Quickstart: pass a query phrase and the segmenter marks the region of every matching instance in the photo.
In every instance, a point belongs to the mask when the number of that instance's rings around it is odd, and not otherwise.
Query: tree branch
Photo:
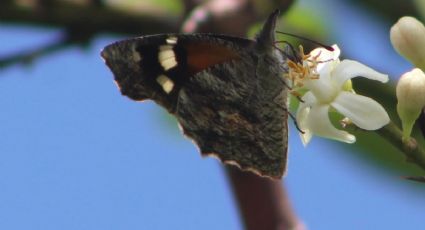
[[[96,34],[105,32],[112,33],[137,34],[148,34],[170,32],[178,32],[181,20],[157,9],[142,9],[138,12],[131,12],[127,10],[122,10],[105,6],[103,7],[96,4],[83,5],[75,3],[71,1],[51,1],[47,4],[42,5],[36,4],[28,6],[23,6],[13,1],[9,1],[0,3],[0,22],[8,22],[58,27],[63,28],[77,28],[92,34]]]
[[[145,9],[138,14],[123,10],[120,10],[104,6],[96,0],[91,0],[85,4],[80,4],[69,1],[35,1],[29,5],[23,5],[11,0],[0,3],[0,21],[3,22],[29,24],[44,26],[49,26],[61,28],[65,31],[61,39],[50,44],[39,47],[31,50],[6,57],[0,58],[0,68],[4,68],[15,64],[32,62],[37,58],[43,56],[62,50],[76,44],[87,44],[97,35],[104,32],[113,33],[140,34],[144,34],[166,32],[178,32],[180,21],[177,17],[169,16],[165,16],[165,13],[159,13],[159,10],[151,9]]]
[[[291,206],[289,198],[282,184],[282,180],[274,180],[261,177],[249,172],[244,172],[233,166],[226,166],[226,171],[230,181],[235,198],[237,201],[245,227],[244,229],[251,230],[265,229],[284,230],[288,229],[299,230],[305,229],[304,225],[297,219]]]
[[[67,39],[62,39],[49,44],[48,44],[32,50],[26,52],[20,53],[15,54],[4,58],[0,58],[0,69],[2,68],[9,67],[15,64],[27,64],[33,62],[34,59],[62,50],[71,46],[75,44],[74,43]]]
[[[416,164],[420,167],[425,170],[425,150],[421,146],[417,144],[416,140],[412,138],[408,142],[403,142],[402,137],[402,131],[392,122],[377,131],[377,133],[384,138],[390,143],[397,148],[403,153],[404,153],[409,161]]]

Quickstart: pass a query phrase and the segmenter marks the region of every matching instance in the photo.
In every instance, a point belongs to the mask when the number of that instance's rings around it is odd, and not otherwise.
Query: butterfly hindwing
[[[186,135],[194,139],[203,155],[211,155],[216,156],[224,162],[238,165],[243,169],[252,171],[259,174],[277,178],[282,176],[286,166],[287,134],[287,112],[285,111],[287,92],[282,84],[265,85],[260,83],[260,79],[256,74],[254,56],[245,56],[244,60],[236,60],[217,65],[195,75],[185,87],[179,92],[179,104],[176,115]]]

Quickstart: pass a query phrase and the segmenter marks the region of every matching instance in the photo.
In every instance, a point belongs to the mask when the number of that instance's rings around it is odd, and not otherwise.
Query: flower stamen
[[[319,79],[319,74],[317,70],[317,65],[322,62],[318,61],[320,53],[314,56],[310,54],[305,54],[303,46],[299,45],[299,53],[301,57],[299,62],[295,62],[287,58],[287,64],[289,68],[288,73],[284,75],[291,81],[293,86],[297,88],[300,88],[304,86],[304,81],[309,80]]]

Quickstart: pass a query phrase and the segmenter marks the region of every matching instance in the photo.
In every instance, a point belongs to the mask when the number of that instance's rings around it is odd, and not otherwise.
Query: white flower
[[[355,137],[349,133],[338,129],[333,126],[329,118],[328,114],[331,107],[349,119],[356,125],[361,128],[367,130],[375,130],[380,128],[387,124],[390,120],[388,115],[383,107],[371,98],[355,94],[352,90],[347,90],[346,86],[350,79],[357,76],[361,76],[384,83],[388,81],[388,76],[377,72],[370,68],[358,62],[351,60],[339,60],[340,49],[334,44],[334,51],[329,51],[323,48],[314,49],[309,55],[303,55],[301,64],[290,63],[288,77],[295,83],[294,87],[303,86],[308,90],[303,96],[297,111],[296,117],[299,127],[304,133],[300,133],[304,146],[309,142],[313,134],[324,137],[350,143],[355,142]]]

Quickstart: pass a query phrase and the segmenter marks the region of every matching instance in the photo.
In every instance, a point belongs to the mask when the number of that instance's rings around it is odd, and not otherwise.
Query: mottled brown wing
[[[287,88],[277,77],[265,80],[262,76],[256,76],[258,63],[255,59],[255,55],[246,53],[243,59],[234,60],[214,66],[195,75],[180,91],[178,97],[178,106],[175,114],[185,134],[194,140],[199,147],[202,154],[215,156],[225,163],[236,165],[242,169],[251,171],[260,175],[275,178],[281,178],[286,170],[288,133],[287,124]]]
[[[252,171],[260,175],[279,179],[285,173],[287,152],[287,90],[281,79],[281,63],[274,59],[265,62],[262,57],[257,55],[256,42],[251,40],[226,36],[201,34],[185,35],[170,34],[144,37],[118,42],[108,46],[102,51],[102,56],[112,71],[123,95],[138,101],[148,99],[153,100],[176,116],[185,134],[196,142],[203,155],[215,155],[225,163],[237,165],[242,169]],[[169,69],[158,63],[161,46],[168,48],[172,45],[173,63],[167,62],[165,66],[170,65]],[[157,79],[165,77],[169,81],[167,85]]]

